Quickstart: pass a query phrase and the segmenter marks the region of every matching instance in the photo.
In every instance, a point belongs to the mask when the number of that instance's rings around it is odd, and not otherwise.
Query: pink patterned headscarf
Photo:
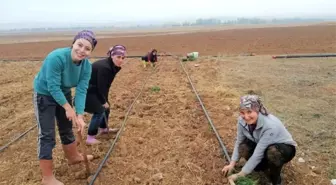
[[[107,55],[111,57],[112,56],[118,55],[121,56],[126,56],[126,47],[122,45],[116,45],[112,47],[111,47],[107,53]]]
[[[257,112],[259,112],[264,115],[268,115],[268,111],[267,110],[262,103],[260,99],[257,95],[245,95],[240,98],[240,108],[243,109],[251,109]]]
[[[78,32],[76,36],[74,38],[73,42],[74,44],[76,40],[81,38],[84,39],[88,40],[91,44],[93,49],[96,47],[97,43],[96,37],[95,35],[92,31],[88,30],[83,30],[79,32]]]

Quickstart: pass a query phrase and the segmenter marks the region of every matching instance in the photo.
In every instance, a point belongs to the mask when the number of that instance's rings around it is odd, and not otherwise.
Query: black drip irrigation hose
[[[99,174],[114,148],[126,124],[126,122],[131,111],[137,99],[139,98],[143,91],[148,79],[151,75],[151,73],[149,73],[146,78],[140,91],[130,106],[127,111],[121,127],[110,147],[103,160],[100,164],[92,179],[91,180],[90,185],[93,185],[95,181]],[[192,82],[190,77],[185,68],[183,64],[177,55],[167,54],[165,55],[160,55],[163,56],[171,56],[179,60],[183,70],[187,76],[187,77],[192,88],[196,96],[199,101],[208,121],[212,128],[216,136],[223,151],[224,155],[227,159],[230,162],[230,158],[225,146],[218,133],[200,97]],[[10,145],[21,138],[36,127],[38,125],[34,125],[26,131],[16,138],[10,142],[0,148],[0,152],[7,148]],[[135,58],[140,57],[142,56],[131,56],[128,58]],[[157,69],[158,66],[157,66],[153,69]],[[94,58],[99,58],[97,57],[91,57]],[[4,61],[5,60],[0,60],[0,61]],[[104,58],[106,57],[102,57],[100,58]],[[28,60],[23,60],[26,61]]]
[[[298,54],[286,55],[272,56],[273,59],[291,58],[309,58],[324,57],[336,57],[336,53],[323,53],[319,54],[320,53],[316,54]]]
[[[224,144],[220,137],[218,132],[213,123],[202,101],[196,89],[193,84],[191,79],[182,62],[177,56],[174,57],[177,59],[178,59],[181,65],[183,70],[187,76],[187,77],[192,88],[197,98],[200,103],[200,104],[209,123],[212,128],[222,149],[223,153],[229,163],[231,161],[230,157]]]
[[[114,147],[122,132],[126,124],[126,122],[131,111],[133,106],[142,93],[144,89],[148,79],[151,75],[153,73],[149,73],[146,78],[140,90],[140,91],[129,107],[125,115],[125,117],[123,121],[122,125],[110,147],[103,160],[100,164],[97,170],[91,180],[89,184],[89,185],[93,185],[100,172],[102,169],[102,168],[106,162],[114,148]],[[157,67],[153,69],[155,70]]]
[[[0,152],[1,152],[7,148],[13,143],[20,139],[24,136],[29,132],[35,128],[36,127],[38,126],[36,125],[33,126],[23,133],[8,143],[0,148]]]
[[[282,55],[272,56],[273,59],[292,58],[304,58],[329,57],[336,57],[336,53],[318,53],[316,54],[298,54],[286,55]],[[45,59],[43,58],[23,58],[19,59],[0,59],[0,62],[13,62],[30,61],[42,61]],[[89,59],[102,59],[108,57],[106,56],[92,56],[94,57],[89,57]],[[131,56],[126,56],[126,58],[140,58],[143,56],[137,55],[129,55]],[[178,55],[168,54],[167,54],[156,55],[158,56],[170,56],[175,57]],[[254,56],[256,55],[250,54],[244,54],[240,56]],[[209,55],[209,57],[221,57],[221,55]]]
[[[4,150],[10,146],[12,144],[22,138],[24,137],[22,136],[24,136],[31,131],[36,127],[38,126],[36,125],[33,126],[17,137],[5,145],[0,148],[0,152],[4,151]],[[38,61],[38,59],[34,60],[36,59],[32,60],[28,60],[31,61]],[[171,56],[169,55],[160,55],[163,56]],[[5,60],[0,60],[1,61],[7,61]],[[25,61],[29,61],[27,60],[22,60]],[[13,61],[12,59],[11,61]]]
[[[43,60],[45,59],[37,59],[31,58],[29,59],[0,59],[0,62],[38,62]]]
[[[0,59],[0,62],[14,62],[31,61],[42,61],[46,58],[23,58],[21,59]],[[89,59],[103,59],[109,57],[107,56],[92,56],[94,57],[89,57]],[[144,56],[136,55],[129,55],[131,56],[126,56],[126,58],[140,58]],[[173,55],[166,54],[163,54],[159,55],[156,56],[171,56]]]

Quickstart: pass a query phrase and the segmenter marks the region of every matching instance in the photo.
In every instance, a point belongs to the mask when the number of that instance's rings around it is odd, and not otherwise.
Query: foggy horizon
[[[336,19],[336,1],[332,0],[286,0],[271,2],[264,0],[247,1],[241,0],[230,1],[218,0],[211,0],[199,2],[188,0],[144,0],[140,1],[130,0],[119,1],[113,0],[97,0],[93,1],[85,0],[80,1],[76,0],[69,1],[63,0],[54,1],[36,0],[25,1],[17,0],[3,0],[0,10],[0,29],[26,28],[40,26],[38,27],[49,26],[72,26],[93,24],[93,25],[118,23],[123,24],[143,24],[171,22],[174,21],[178,22],[194,20],[201,18],[235,18],[239,17],[254,18],[254,17],[267,19],[278,18],[327,18]]]

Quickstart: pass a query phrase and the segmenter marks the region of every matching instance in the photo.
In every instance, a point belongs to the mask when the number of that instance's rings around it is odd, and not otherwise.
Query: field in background
[[[252,91],[262,96],[266,107],[283,121],[293,135],[299,146],[296,158],[285,169],[285,184],[297,185],[302,184],[328,184],[328,178],[336,178],[336,165],[333,159],[336,158],[335,142],[336,96],[336,60],[331,58],[295,59],[272,60],[269,54],[278,53],[295,53],[336,52],[336,26],[322,25],[318,26],[230,30],[196,33],[155,36],[101,39],[94,55],[104,55],[107,48],[115,43],[124,43],[129,49],[129,54],[143,54],[152,47],[168,52],[181,53],[199,51],[202,57],[199,61],[185,63],[188,71],[225,144],[231,155],[236,129],[236,119],[239,96]],[[212,132],[182,71],[177,60],[168,57],[160,59],[158,68],[154,71],[143,69],[138,59],[132,59],[125,65],[113,84],[110,94],[112,109],[109,125],[119,127],[127,109],[139,91],[146,76],[151,75],[145,87],[144,93],[136,103],[127,123],[126,128],[98,179],[97,184],[142,184],[149,183],[156,184],[223,184],[227,183],[220,171],[226,161],[222,156],[216,139]],[[42,62],[23,62],[0,62],[0,118],[1,122],[0,147],[35,124],[32,102],[32,81]],[[37,130],[36,129],[0,154],[0,184],[39,184],[40,177],[36,153]],[[58,41],[0,45],[0,58],[16,59],[33,57],[43,57],[53,48],[68,45],[70,41]],[[84,184],[86,180],[82,175],[84,165],[67,166],[58,139],[55,151],[55,174],[67,184]],[[106,138],[101,138],[106,142],[99,146],[87,147],[97,157],[90,165],[95,170],[102,159],[110,144]],[[258,54],[268,54],[253,57],[233,56],[245,52],[252,52]],[[152,87],[161,87],[159,92],[151,91]],[[214,55],[220,53],[222,57],[209,57],[204,55]],[[306,163],[297,163],[301,156]],[[85,117],[89,120],[90,114]]]
[[[262,25],[227,25],[205,26],[170,27],[156,28],[132,28],[99,28],[93,30],[97,34],[98,38],[104,38],[127,37],[152,36],[171,34],[182,34],[196,32],[203,32],[216,31],[238,29],[256,28],[279,27],[277,28],[286,27],[292,27],[293,24],[266,24]],[[6,32],[0,33],[0,44],[22,43],[33,42],[52,41],[69,40],[73,39],[73,35],[77,33],[78,30],[74,31],[44,31],[28,32]],[[296,26],[301,26],[324,25],[336,25],[336,22],[325,22],[321,23],[315,24],[310,23],[300,24],[294,24]]]
[[[105,56],[108,48],[116,44],[123,44],[127,46],[129,55],[142,55],[152,48],[157,48],[162,52],[166,51],[175,54],[186,54],[187,52],[198,51],[203,56],[208,55],[254,53],[258,55],[267,54],[302,53],[327,53],[336,51],[336,25],[318,25],[306,26],[286,27],[276,28],[278,27],[259,28],[241,29],[219,30],[203,32],[196,32],[180,34],[170,34],[151,36],[135,36],[121,37],[98,39],[98,44],[92,56]],[[0,44],[0,59],[24,59],[39,58],[43,59],[48,52],[58,47],[70,46],[72,42],[72,37],[67,40],[60,41],[40,42],[35,42],[11,44]],[[101,35],[97,34],[98,38]]]

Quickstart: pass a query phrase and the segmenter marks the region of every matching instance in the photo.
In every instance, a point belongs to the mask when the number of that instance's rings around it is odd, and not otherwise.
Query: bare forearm
[[[231,160],[233,161],[230,162],[230,166],[234,167],[236,165],[236,161]]]
[[[66,111],[71,109],[72,108],[70,104],[68,102],[63,105],[62,106]]]

